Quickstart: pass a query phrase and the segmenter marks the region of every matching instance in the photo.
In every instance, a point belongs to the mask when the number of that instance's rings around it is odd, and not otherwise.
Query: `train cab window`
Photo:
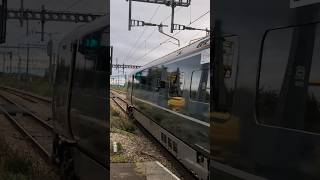
[[[208,68],[204,70],[197,70],[192,72],[190,90],[190,99],[192,100],[209,103],[210,99],[210,81],[209,77],[210,77]]]
[[[260,66],[260,75],[258,83],[257,108],[258,121],[263,124],[300,130],[316,133],[320,133],[320,46],[320,24],[310,24],[308,25],[291,27],[267,31],[263,44]]]
[[[108,34],[107,29],[104,29],[101,33],[100,43],[100,47],[98,51],[98,57],[95,66],[96,71],[104,71],[104,72],[108,70],[107,68],[108,66],[108,55],[107,53],[109,48],[108,47]]]
[[[134,84],[133,86],[134,90],[133,92],[135,97],[140,98],[144,100],[152,101],[153,95],[153,84],[154,80],[152,76],[151,69],[145,69],[147,70],[140,71],[135,74],[134,79]]]
[[[150,83],[150,79],[149,75],[148,70],[144,70],[139,72],[135,74],[136,87],[137,89],[148,90],[151,88]]]
[[[85,36],[81,38],[80,42],[79,42],[77,66],[80,67],[85,70],[90,71],[107,71],[108,56],[107,55],[108,50],[107,41],[107,31],[108,30],[104,29],[92,33]]]

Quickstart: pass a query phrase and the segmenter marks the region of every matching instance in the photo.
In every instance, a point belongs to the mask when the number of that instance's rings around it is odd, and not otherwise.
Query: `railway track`
[[[128,103],[120,97],[119,98],[119,93],[118,95],[114,92],[116,91],[111,90],[110,92],[111,96],[110,97],[116,105],[120,108],[123,113],[127,113],[127,107]]]
[[[153,142],[158,145],[158,147],[160,150],[171,163],[172,161],[174,165],[181,175],[183,176],[182,179],[187,180],[194,180],[197,178],[184,166],[172,155],[165,149],[165,147],[159,143],[157,139],[152,136],[151,133],[146,130],[139,122],[135,121],[135,125],[139,128],[144,135]],[[128,116],[128,110],[127,112],[128,103],[127,101],[121,98],[121,97],[125,97],[123,93],[124,92],[119,92],[112,89],[110,91],[110,99],[112,99],[115,103],[121,110],[124,113]]]
[[[24,91],[9,87],[4,86],[0,86],[0,89],[3,90],[4,90],[22,98],[33,103],[39,103],[39,102],[47,104],[51,104],[52,100],[49,98],[44,97],[37,95],[34,94],[29,92]]]
[[[7,119],[16,127],[18,131],[25,135],[25,136],[31,143],[34,148],[39,152],[41,156],[47,160],[46,162],[51,162],[52,139],[53,137],[53,129],[51,121],[47,121],[40,117],[36,114],[21,105],[8,94],[10,93],[19,96],[11,90],[7,91],[1,88],[0,93],[0,109]],[[21,92],[20,96],[23,96]]]

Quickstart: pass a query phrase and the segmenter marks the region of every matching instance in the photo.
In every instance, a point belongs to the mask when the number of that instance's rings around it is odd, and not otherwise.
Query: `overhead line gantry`
[[[173,33],[174,29],[174,10],[177,6],[188,7],[190,5],[191,1],[192,0],[126,0],[129,1],[129,21],[128,28],[130,32],[132,26],[132,22],[133,24],[134,20],[132,20],[132,1],[147,3],[160,4],[167,5],[165,6],[170,6],[172,10],[171,15],[171,33]]]

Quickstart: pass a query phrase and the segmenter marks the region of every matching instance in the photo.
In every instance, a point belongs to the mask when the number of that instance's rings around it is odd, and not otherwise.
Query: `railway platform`
[[[122,180],[126,179],[135,180],[181,180],[171,172],[160,163],[157,161],[150,161],[150,162],[128,163],[112,163],[111,166],[111,177],[110,175],[111,180]]]

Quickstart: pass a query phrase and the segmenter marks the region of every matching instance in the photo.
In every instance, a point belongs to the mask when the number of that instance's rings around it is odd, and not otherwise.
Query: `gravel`
[[[165,153],[161,147],[157,142],[146,135],[137,127],[135,133],[131,133],[111,127],[110,138],[110,148],[111,152],[110,157],[111,163],[129,163],[154,161],[158,161],[174,174],[182,179],[190,179],[188,178],[183,178],[183,176],[186,176],[186,172],[182,172],[181,164],[179,168],[176,162],[172,162],[172,158],[168,157],[168,152]],[[112,153],[113,142],[120,143],[123,149],[120,153]],[[111,102],[111,106],[112,110],[119,112],[119,108],[115,104]],[[126,116],[120,113],[121,118],[124,118],[129,121]]]

